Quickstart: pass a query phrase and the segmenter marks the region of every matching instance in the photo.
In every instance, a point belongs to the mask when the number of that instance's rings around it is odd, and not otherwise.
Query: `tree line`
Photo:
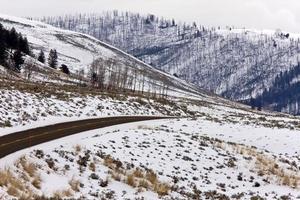
[[[100,89],[106,91],[113,91],[124,92],[129,91],[133,93],[139,93],[143,94],[152,95],[155,97],[167,97],[169,88],[163,81],[157,81],[153,78],[148,77],[149,73],[148,75],[144,68],[140,69],[133,63],[128,62],[121,64],[117,64],[115,60],[112,58],[106,60],[102,58],[97,58],[91,65],[89,74],[90,80],[90,84],[92,87]]]
[[[300,63],[299,63],[291,69],[281,72],[276,76],[272,85],[270,88],[264,90],[263,93],[255,98],[251,98],[248,103],[253,108],[259,108],[264,107],[281,112],[282,111],[287,111],[292,114],[300,114],[300,110],[297,105],[300,104]]]

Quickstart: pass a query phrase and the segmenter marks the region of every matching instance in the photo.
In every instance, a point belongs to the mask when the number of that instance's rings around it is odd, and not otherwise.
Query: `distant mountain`
[[[57,27],[58,27],[88,34],[117,47],[131,54],[149,64],[184,79],[201,87],[202,88],[235,100],[241,100],[248,99],[252,96],[256,96],[262,93],[264,89],[271,87],[277,75],[286,70],[290,69],[298,63],[300,52],[300,41],[297,35],[275,31],[259,31],[243,29],[235,29],[228,27],[226,29],[216,28],[208,28],[200,26],[195,23],[191,25],[182,23],[178,23],[174,20],[168,20],[151,15],[144,16],[127,12],[123,13],[115,11],[101,14],[83,14],[53,17],[46,17],[41,20]]]

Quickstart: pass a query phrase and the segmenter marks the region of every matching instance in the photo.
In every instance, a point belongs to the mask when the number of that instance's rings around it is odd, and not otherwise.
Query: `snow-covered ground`
[[[111,116],[146,115],[159,116],[163,115],[182,116],[186,116],[186,107],[182,106],[180,103],[172,105],[164,104],[154,100],[138,97],[129,97],[122,95],[115,97],[110,97],[106,95],[88,95],[72,94],[62,91],[61,95],[57,95],[22,92],[17,90],[6,90],[0,90],[0,135],[11,133],[17,131],[39,126],[47,125],[55,123],[84,119]]]
[[[120,125],[86,132],[60,139],[17,152],[0,160],[0,198],[9,199],[13,196],[22,196],[26,199],[35,195],[50,197],[70,197],[92,199],[134,199],[138,198],[153,199],[219,199],[247,199],[258,195],[267,199],[278,198],[287,194],[292,200],[299,196],[298,186],[300,178],[299,170],[300,158],[299,137],[300,123],[299,118],[283,114],[252,110],[248,107],[219,98],[205,95],[188,99],[169,97],[165,102],[139,97],[117,95],[116,97],[98,94],[71,93],[63,90],[56,90],[53,94],[48,91],[33,93],[15,89],[0,89],[0,117],[1,122],[0,135],[8,134],[16,131],[65,121],[108,116],[131,115],[168,115],[188,117],[180,119],[147,121]]]
[[[90,131],[31,148],[9,156],[1,160],[1,169],[10,166],[11,173],[27,184],[28,190],[39,195],[52,196],[58,195],[62,196],[83,197],[87,199],[97,199],[104,197],[111,199],[133,199],[137,198],[154,199],[242,199],[250,199],[250,197],[259,196],[266,199],[278,199],[286,197],[293,199],[299,198],[299,185],[300,175],[298,167],[300,163],[299,152],[299,131],[286,129],[268,128],[251,124],[231,123],[224,124],[209,120],[205,117],[165,120],[157,120],[149,122],[140,122],[115,126],[97,130]],[[154,185],[167,184],[167,193],[162,193]],[[31,184],[24,177],[30,180],[38,179],[40,183]],[[35,165],[33,174],[28,168]],[[8,188],[2,187],[3,192]],[[128,181],[133,176],[133,181]]]

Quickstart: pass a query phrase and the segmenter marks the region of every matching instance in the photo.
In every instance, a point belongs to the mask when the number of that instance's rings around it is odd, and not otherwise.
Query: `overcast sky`
[[[57,15],[84,12],[100,12],[104,10],[110,10],[114,9],[144,13],[151,13],[169,18],[174,18],[183,21],[195,21],[200,24],[212,26],[219,26],[233,25],[240,28],[244,27],[248,28],[267,29],[280,29],[292,32],[300,32],[300,0],[0,0],[0,13],[19,16],[42,16]]]

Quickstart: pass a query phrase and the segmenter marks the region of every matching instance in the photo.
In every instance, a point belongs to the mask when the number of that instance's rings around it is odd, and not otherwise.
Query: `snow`
[[[1,135],[7,134],[17,131],[67,121],[98,117],[128,115],[173,115],[188,116],[192,113],[193,118],[171,119],[157,120],[124,124],[85,132],[70,136],[22,150],[1,159],[0,169],[10,168],[16,177],[20,177],[22,169],[17,165],[19,158],[25,156],[30,163],[36,163],[42,181],[40,189],[35,188],[25,181],[24,183],[38,195],[44,194],[50,196],[66,190],[71,192],[74,198],[85,197],[89,199],[96,199],[106,195],[113,195],[113,199],[119,199],[143,197],[147,199],[172,198],[187,199],[178,189],[170,191],[167,197],[160,197],[151,188],[137,192],[138,188],[133,188],[125,183],[125,177],[118,181],[111,177],[111,168],[107,167],[103,158],[99,158],[99,152],[121,161],[124,166],[131,163],[136,167],[153,170],[157,175],[159,181],[174,185],[181,190],[187,193],[192,193],[194,185],[203,192],[202,199],[210,192],[216,190],[218,194],[223,194],[230,196],[244,193],[245,199],[252,196],[252,192],[263,197],[267,194],[275,198],[290,194],[291,198],[297,198],[298,190],[282,185],[282,180],[276,175],[269,175],[259,176],[259,166],[254,155],[241,154],[242,150],[236,150],[236,145],[249,150],[274,161],[285,171],[299,175],[291,163],[299,164],[299,118],[287,115],[262,111],[255,111],[246,106],[225,100],[216,96],[212,97],[204,94],[200,97],[192,97],[187,99],[170,97],[171,104],[161,104],[153,100],[141,99],[134,97],[126,97],[119,99],[115,99],[101,95],[91,95],[71,94],[66,98],[62,99],[55,95],[51,96],[4,89],[1,93],[1,100],[0,112],[2,121],[11,120],[13,128],[0,128]],[[89,162],[96,162],[96,172],[92,171],[87,167],[79,167],[77,162],[88,150],[90,157]],[[84,185],[79,191],[72,191],[70,184],[71,179],[77,180]],[[46,159],[54,159],[55,169],[49,168]],[[36,157],[36,150],[41,150],[45,156],[41,159]],[[98,187],[101,181],[108,179],[108,185],[104,187]],[[91,173],[96,173],[99,177],[98,181],[90,178]],[[234,159],[234,166],[229,167],[229,159]],[[239,175],[243,177],[242,185],[237,179]],[[81,151],[76,153],[75,148],[79,144]],[[5,195],[6,188],[0,188],[0,196],[3,189]],[[180,180],[174,184],[174,177]],[[53,180],[59,180],[57,184],[53,184]],[[258,187],[254,187],[257,181]],[[70,169],[66,170],[67,165]]]
[[[299,56],[300,36],[296,33],[290,33],[277,30],[266,30],[244,29],[231,27],[221,28],[209,28],[198,24],[195,26],[187,23],[183,24],[179,23],[175,26],[171,26],[172,20],[170,20],[153,16],[153,21],[149,22],[150,16],[141,14],[126,12],[107,11],[102,13],[85,13],[53,17],[46,17],[41,20],[58,27],[72,30],[92,35],[105,42],[115,46],[135,56],[149,64],[172,74],[175,73],[184,79],[200,87],[226,97],[236,100],[248,99],[252,96],[257,96],[272,85],[275,78],[280,72],[287,70],[298,64]],[[169,26],[163,28],[159,27],[167,22]],[[289,37],[285,36],[289,33]]]
[[[201,117],[194,119],[154,120],[150,122],[139,122],[114,126],[82,133],[37,146],[22,152],[29,159],[43,166],[40,171],[43,182],[41,192],[50,195],[59,189],[70,187],[68,183],[74,176],[85,185],[79,192],[74,192],[74,197],[84,196],[90,199],[97,199],[91,195],[91,191],[100,193],[107,190],[114,191],[115,199],[142,197],[146,199],[156,199],[160,198],[153,192],[135,192],[138,190],[121,182],[110,179],[108,186],[103,188],[94,187],[97,182],[88,178],[91,172],[88,168],[81,172],[75,164],[60,156],[60,152],[74,152],[74,145],[80,145],[83,151],[90,150],[91,161],[96,159],[96,153],[100,151],[124,163],[131,163],[142,168],[154,169],[158,176],[160,181],[173,184],[173,176],[179,177],[179,181],[175,184],[179,187],[184,187],[184,191],[191,192],[194,185],[203,192],[215,190],[219,193],[230,196],[240,193],[244,193],[243,200],[255,194],[265,197],[278,198],[283,195],[288,195],[292,198],[296,198],[299,194],[298,190],[279,184],[276,177],[258,176],[254,158],[249,160],[232,150],[228,142],[233,142],[257,148],[257,152],[261,152],[270,157],[276,157],[279,165],[288,171],[288,165],[278,161],[282,158],[299,163],[299,160],[295,159],[300,148],[297,144],[299,140],[298,131],[285,129],[268,128],[260,126],[236,124],[220,124]],[[54,171],[50,169],[50,174],[46,173],[49,169],[43,160],[38,160],[33,153],[34,149],[42,150],[48,157],[53,158],[58,169]],[[97,168],[95,173],[105,180],[109,176],[107,168],[97,160]],[[13,154],[1,160],[1,167],[10,166],[19,157]],[[218,147],[211,141],[212,137],[224,141],[224,147]],[[235,158],[235,167],[227,167],[226,164],[230,158]],[[177,191],[169,192],[169,197],[179,197],[185,199]],[[71,168],[65,173],[63,168],[67,163]],[[244,180],[240,182],[236,180],[241,173]],[[77,159],[77,155],[66,153],[68,155]],[[253,187],[255,182],[260,183],[259,187]],[[225,184],[225,191],[218,185]],[[269,179],[270,183],[264,182],[264,179]],[[60,180],[54,185],[53,180]],[[288,147],[284,144],[288,142]],[[249,178],[253,176],[253,181]]]
[[[114,67],[116,71],[120,68],[128,67],[133,70],[137,70],[145,72],[146,80],[154,81],[159,86],[167,85],[172,94],[177,95],[185,96],[197,94],[198,92],[196,87],[166,73],[158,70],[150,66],[128,54],[89,35],[66,30],[62,30],[43,23],[25,19],[0,14],[0,23],[6,28],[10,29],[14,27],[16,31],[27,37],[34,54],[37,55],[42,49],[47,56],[51,49],[56,49],[58,53],[58,67],[63,64],[67,65],[71,72],[76,74],[83,69],[86,77],[90,74],[90,64],[96,59],[101,58],[105,61],[110,60],[114,61]],[[40,75],[35,75],[32,79],[35,81],[45,81],[57,83],[57,80],[49,80],[49,72],[51,75],[51,71],[49,68],[48,77]],[[151,84],[146,81],[145,90],[158,93],[160,88],[150,88]],[[76,80],[63,77],[55,72],[56,75],[66,81],[66,80],[76,82]],[[136,86],[142,81],[141,74],[138,74]],[[40,68],[45,68],[45,66],[38,62]]]
[[[20,89],[11,83],[8,87],[0,86],[0,136],[23,130],[62,122],[111,116],[170,116],[180,116],[184,118],[146,121],[118,125],[80,133],[19,151],[0,159],[0,172],[7,168],[25,186],[20,193],[32,193],[49,197],[69,193],[74,198],[99,199],[103,198],[118,199],[189,199],[195,195],[200,199],[217,199],[217,195],[225,195],[229,198],[242,195],[240,199],[249,199],[256,195],[268,199],[278,199],[285,195],[293,199],[299,198],[299,184],[300,176],[299,169],[300,161],[299,130],[300,118],[273,112],[251,110],[248,106],[243,105],[203,92],[195,92],[195,88],[167,74],[160,72],[124,53],[89,36],[69,31],[63,31],[39,22],[1,15],[0,17],[7,28],[14,26],[26,35],[37,51],[42,47],[48,51],[52,48],[57,48],[60,53],[60,62],[69,64],[75,70],[90,64],[94,56],[101,56],[109,58],[116,56],[119,63],[130,60],[138,64],[137,68],[145,67],[150,75],[147,79],[160,75],[168,80],[170,87],[165,102],[144,97],[122,95],[113,98],[106,94],[90,94],[57,89],[55,91],[35,92]],[[142,170],[142,177],[135,176],[136,181],[146,180],[149,186],[145,188],[132,187],[127,179],[137,168]],[[0,188],[0,199],[10,199],[9,185],[3,184]],[[155,188],[161,184],[167,184],[171,189],[166,196],[160,196]],[[30,174],[21,163],[20,158],[33,165],[35,172]],[[146,176],[151,170],[157,177],[156,184],[149,181]],[[41,182],[40,186],[34,186],[33,181],[39,177]],[[78,187],[72,187],[71,181],[80,183]],[[241,68],[240,75],[248,71]],[[116,174],[120,176],[118,181]],[[112,159],[107,161],[108,156]]]

